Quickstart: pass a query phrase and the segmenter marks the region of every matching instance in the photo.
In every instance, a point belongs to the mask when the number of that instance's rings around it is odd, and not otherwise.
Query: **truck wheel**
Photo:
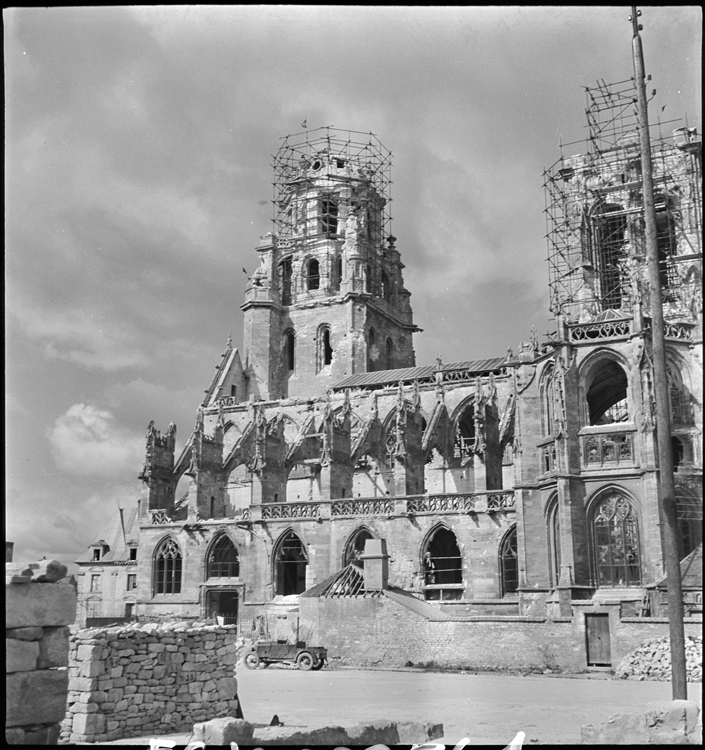
[[[244,660],[245,666],[249,669],[256,670],[260,663],[260,659],[256,652],[250,652],[245,656]]]
[[[317,671],[323,668],[325,661],[324,659],[320,659],[312,666],[312,670]]]
[[[304,671],[308,671],[314,668],[315,661],[313,655],[307,651],[303,651],[298,655],[297,660],[297,665],[300,670]]]

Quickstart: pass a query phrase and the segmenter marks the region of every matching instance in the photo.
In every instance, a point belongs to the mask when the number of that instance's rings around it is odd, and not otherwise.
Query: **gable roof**
[[[347,378],[333,386],[334,391],[352,388],[371,388],[396,384],[400,382],[409,383],[416,381],[422,383],[426,382],[430,383],[435,382],[435,374],[439,371],[444,373],[444,382],[451,380],[464,380],[482,374],[499,371],[507,365],[507,356],[481,360],[435,365],[369,372],[353,375]]]

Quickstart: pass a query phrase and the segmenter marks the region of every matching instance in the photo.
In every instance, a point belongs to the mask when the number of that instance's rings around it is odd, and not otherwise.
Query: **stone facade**
[[[155,733],[160,734],[191,729],[194,723],[217,717],[240,716],[234,667],[237,659],[235,628],[210,626],[194,627],[176,623],[161,625],[149,624],[81,630],[72,635],[69,660],[68,709],[60,737],[64,743],[103,742]]]
[[[524,342],[517,351],[485,360],[416,366],[411,336],[416,329],[395,238],[384,236],[389,162],[387,150],[362,144],[358,152],[332,128],[286,142],[275,159],[276,232],[263,237],[257,252],[261,263],[246,287],[243,355],[227,343],[183,451],[175,455],[175,425],[163,433],[148,425],[142,495],[125,531],[114,524],[83,561],[82,603],[93,597],[93,616],[122,617],[125,604],[139,617],[217,617],[265,635],[281,620],[296,630],[296,596],[331,577],[359,556],[368,537],[387,540],[390,583],[442,608],[544,617],[549,609],[569,618],[573,601],[641,602],[645,586],[663,577],[663,558],[658,516],[656,447],[652,403],[648,300],[639,276],[618,279],[594,244],[614,242],[599,232],[571,232],[567,248],[586,265],[591,252],[599,256],[589,278],[594,290],[618,281],[624,288],[604,298],[598,307],[571,305],[581,286],[551,287],[558,328],[550,343]],[[672,205],[673,216],[688,225],[669,249],[671,259],[689,259],[689,277],[670,274],[667,334],[683,555],[701,543],[702,495],[702,313],[698,285],[690,282],[700,273],[700,260],[689,250],[701,237],[701,214]],[[698,138],[671,145],[659,177],[676,183],[672,195],[692,193]],[[619,229],[619,258],[639,266],[642,233],[637,205]],[[589,215],[592,192],[569,189],[574,206]],[[613,191],[612,174],[597,170],[596,190]],[[128,569],[134,586],[127,601],[120,575]],[[187,495],[176,497],[176,485],[184,475],[190,480]],[[103,592],[90,591],[89,579],[102,573]],[[637,200],[626,188],[623,200]]]
[[[13,745],[36,745],[57,744],[61,722],[65,715],[67,703],[68,677],[69,625],[74,622],[76,609],[76,589],[65,580],[66,567],[55,561],[42,560],[38,563],[24,564],[7,562],[6,570],[6,743]]]

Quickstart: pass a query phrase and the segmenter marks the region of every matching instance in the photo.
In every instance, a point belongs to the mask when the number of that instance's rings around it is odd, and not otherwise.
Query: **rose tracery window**
[[[155,593],[160,594],[177,594],[181,593],[182,569],[182,555],[179,547],[174,539],[168,538],[161,543],[155,554]]]
[[[593,519],[593,534],[596,580],[597,586],[638,586],[641,581],[641,571],[638,526],[634,511],[628,500],[622,495],[615,493],[604,498],[596,508]]]

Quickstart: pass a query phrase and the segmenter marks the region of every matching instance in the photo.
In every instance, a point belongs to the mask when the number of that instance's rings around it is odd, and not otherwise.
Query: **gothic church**
[[[258,268],[246,284],[243,352],[226,345],[183,451],[175,453],[175,425],[161,432],[150,422],[138,507],[115,518],[80,561],[79,594],[82,624],[136,617],[206,617],[239,624],[246,636],[257,619],[296,610],[298,598],[360,559],[369,539],[385,540],[389,584],[444,612],[528,616],[564,602],[612,597],[638,606],[648,586],[663,577],[663,554],[657,503],[657,463],[651,387],[649,294],[646,281],[638,151],[628,129],[615,127],[613,142],[593,144],[585,155],[562,158],[547,174],[551,306],[557,329],[548,345],[532,340],[488,360],[417,365],[413,346],[414,320],[400,251],[389,231],[390,154],[374,136],[325,128],[287,137],[275,158],[275,231],[260,238]],[[673,440],[684,558],[702,542],[702,358],[700,138],[691,128],[653,142],[670,376]],[[595,100],[595,115],[611,117],[607,103]],[[186,475],[189,491],[179,497],[175,488]]]

